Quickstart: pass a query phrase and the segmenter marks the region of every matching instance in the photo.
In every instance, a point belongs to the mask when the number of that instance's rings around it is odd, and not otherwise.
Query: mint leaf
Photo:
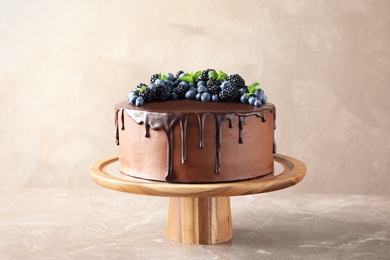
[[[202,71],[198,71],[194,73],[193,72],[189,73],[190,72],[186,72],[186,75],[182,77],[179,78],[180,80],[185,81],[189,83],[193,83],[196,82],[196,81],[202,73]]]
[[[260,84],[256,82],[250,85],[254,87],[257,89],[260,85]]]
[[[140,89],[140,92],[142,92],[149,87],[145,86],[147,85],[143,85]]]
[[[222,71],[219,71],[217,78],[217,80],[227,80],[228,79],[228,75]]]
[[[203,71],[198,71],[194,74],[193,79],[194,77],[194,83],[196,80],[197,79],[201,76],[202,72]]]
[[[209,79],[216,80],[218,78],[218,74],[216,72],[212,70],[213,71],[209,71],[208,74]]]
[[[189,83],[193,83],[194,81],[192,76],[190,75],[185,75],[185,76],[178,78],[181,80]]]
[[[257,89],[259,88],[260,84],[256,82],[248,86],[248,90],[250,94],[254,94]]]

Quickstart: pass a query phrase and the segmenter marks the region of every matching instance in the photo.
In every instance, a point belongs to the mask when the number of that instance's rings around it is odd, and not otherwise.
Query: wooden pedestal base
[[[306,167],[304,163],[296,159],[284,155],[274,154],[274,161],[278,163],[283,167],[283,171],[278,174],[272,174],[259,178],[250,180],[224,183],[192,184],[168,183],[142,180],[119,174],[118,170],[108,170],[109,166],[116,163],[119,159],[116,157],[112,157],[95,162],[90,168],[91,178],[98,184],[107,188],[119,191],[137,194],[170,197],[169,216],[168,220],[167,235],[169,239],[183,243],[200,244],[216,244],[225,242],[232,239],[232,224],[230,204],[230,196],[236,196],[268,192],[283,189],[294,185],[301,181],[304,177],[306,172]]]
[[[177,197],[170,197],[169,213],[167,231],[167,237],[172,240],[183,243],[196,244],[214,244],[226,242],[232,239],[232,225],[230,203],[230,197],[224,197],[199,198],[195,197],[183,198]]]

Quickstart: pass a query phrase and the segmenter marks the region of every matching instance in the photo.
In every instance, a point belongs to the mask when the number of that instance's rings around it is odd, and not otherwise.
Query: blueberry
[[[228,81],[223,81],[220,87],[221,87],[222,91],[223,90],[231,86],[231,83]]]
[[[156,84],[152,83],[151,84],[150,83],[148,87],[153,91],[154,94],[156,91]]]
[[[178,98],[178,95],[174,92],[173,91],[170,95],[170,99],[175,100],[179,99]]]
[[[201,80],[197,82],[197,87],[199,87],[201,85],[206,86],[206,83],[203,81]]]
[[[200,99],[201,101],[201,96],[202,94],[201,93],[197,93],[195,99],[199,101]]]
[[[262,100],[264,95],[264,91],[263,90],[259,88],[259,90],[258,88],[255,92],[255,94],[260,101]]]
[[[175,78],[175,76],[171,73],[167,73],[166,75],[168,80],[173,81]]]
[[[144,103],[144,99],[142,97],[138,97],[135,102],[136,106],[142,106]]]
[[[181,73],[178,78],[179,79],[182,77],[186,76],[186,73]]]
[[[209,102],[211,98],[211,95],[208,93],[206,92],[202,94],[201,97],[201,101],[205,102]]]
[[[191,87],[190,90],[191,91],[197,92],[197,88],[195,87]]]
[[[130,95],[134,95],[132,94],[136,95],[139,95],[139,90],[137,89],[133,90],[128,94]]]
[[[128,99],[130,103],[135,104],[136,103],[136,99],[139,97],[136,95],[129,95],[129,98]]]
[[[252,97],[249,98],[248,101],[249,104],[253,105],[257,99],[257,98],[252,96]]]
[[[182,81],[178,84],[181,86],[182,86],[187,90],[189,87],[188,83],[184,81]]]
[[[244,88],[240,88],[239,90],[239,94],[242,95],[245,93],[245,89]]]
[[[255,94],[260,100],[261,98],[264,94],[264,91],[263,90],[259,88],[260,89],[256,89]]]
[[[138,93],[134,92],[136,91],[131,91],[130,93],[129,91],[128,98],[129,102],[131,98],[133,96],[138,96]]]
[[[266,103],[268,99],[266,95],[263,95],[261,99],[262,104],[263,103]]]
[[[241,103],[248,103],[248,99],[245,95],[241,95],[240,100]]]
[[[195,87],[195,84],[191,82],[189,84],[189,88]]]
[[[189,91],[186,92],[185,97],[187,99],[191,100],[195,99],[197,93],[194,91],[189,90]]]
[[[219,98],[218,94],[213,94],[212,97],[212,101],[214,102],[218,102]]]
[[[174,82],[174,87],[178,86],[182,81],[178,79],[177,78]]]
[[[202,85],[197,88],[197,92],[202,94],[203,93],[207,92],[207,87]]]
[[[169,87],[173,88],[174,84],[175,83],[171,80],[167,80],[166,82],[165,80],[165,84],[168,88]]]
[[[254,103],[253,105],[256,106],[261,106],[262,105],[261,101],[257,99]]]
[[[157,85],[161,84],[165,85],[165,81],[163,79],[159,78],[157,79],[156,79],[154,83]]]

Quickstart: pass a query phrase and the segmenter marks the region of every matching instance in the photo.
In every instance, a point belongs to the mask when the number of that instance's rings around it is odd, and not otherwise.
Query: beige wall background
[[[151,74],[158,72],[175,72],[180,69],[196,70],[210,67],[232,73],[239,73],[249,82],[259,81],[270,99],[277,107],[277,126],[276,135],[278,152],[301,159],[307,164],[308,172],[304,181],[288,192],[299,193],[390,194],[389,162],[390,150],[390,88],[390,0],[325,1],[205,1],[25,1],[16,1],[0,1],[0,188],[39,187],[100,188],[89,180],[88,166],[94,161],[116,154],[114,120],[114,104],[126,99],[128,92],[137,84],[148,80]]]

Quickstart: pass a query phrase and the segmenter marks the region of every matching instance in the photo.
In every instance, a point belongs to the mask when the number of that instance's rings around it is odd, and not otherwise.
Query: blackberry
[[[140,83],[139,86],[138,84],[136,88],[139,89],[144,88],[142,87],[147,87],[147,85],[143,83]]]
[[[219,94],[219,100],[223,102],[238,102],[240,98],[239,91],[239,89],[233,86],[232,86],[222,90]]]
[[[160,101],[164,101],[168,99],[169,95],[167,93],[166,87],[164,85],[160,84],[159,83],[156,87],[156,92],[154,94],[153,98],[156,100]]]
[[[218,80],[214,80],[211,79],[207,80],[206,84],[208,88],[209,88],[214,85],[219,85],[219,81]]]
[[[220,91],[221,93],[221,90],[220,85],[218,80],[208,80],[207,83],[208,93],[212,94],[211,95],[215,94],[219,94]]]
[[[153,74],[150,79],[150,83],[154,83],[156,79],[160,78],[159,77],[159,74]]]
[[[173,93],[174,91],[177,95],[179,100],[180,99],[184,99],[185,97],[185,93],[186,95],[187,90],[183,85],[179,85],[173,89]]]
[[[176,77],[175,75],[176,79],[178,79],[181,74],[185,72],[181,70],[180,70],[176,73]]]
[[[209,75],[210,70],[211,71],[217,72],[213,69],[209,69],[209,68],[205,70],[204,70],[199,78],[199,80],[207,81],[209,78],[208,73]]]
[[[244,79],[239,75],[237,74],[233,74],[229,76],[229,80],[232,86],[236,87],[237,88],[241,88],[245,87],[245,83]]]
[[[153,98],[153,91],[149,88],[145,87],[147,88],[140,89],[139,96],[142,97],[143,97],[144,101],[147,102],[151,101]]]

